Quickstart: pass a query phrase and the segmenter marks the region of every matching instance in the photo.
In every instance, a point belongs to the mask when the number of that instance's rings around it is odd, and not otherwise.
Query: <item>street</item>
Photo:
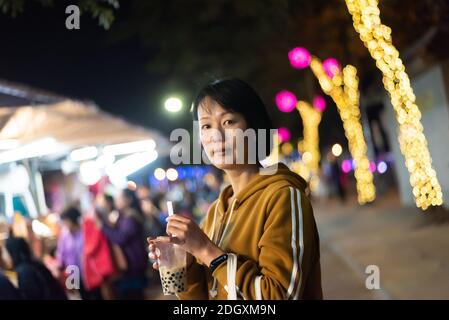
[[[343,205],[334,200],[314,204],[315,214],[321,239],[321,260],[324,299],[449,299],[449,253],[447,249],[449,245],[449,223],[440,224],[430,223],[426,214],[415,208],[404,208],[400,206],[399,200],[395,194],[383,195],[383,199],[370,206],[358,206],[354,199]],[[380,290],[368,290],[365,286],[365,268],[369,265],[377,265],[380,270]]]

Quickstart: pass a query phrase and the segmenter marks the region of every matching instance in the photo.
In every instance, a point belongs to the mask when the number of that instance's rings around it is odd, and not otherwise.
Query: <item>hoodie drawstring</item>
[[[227,230],[231,220],[234,210],[235,204],[237,200],[237,198],[236,197],[232,203],[230,212],[227,223],[226,224],[219,240],[218,239],[219,235],[217,233],[217,238],[215,241],[213,240],[216,245],[220,247],[224,239]],[[217,289],[217,281],[215,277],[213,277],[213,283],[210,292],[211,297],[214,298],[218,295]],[[216,216],[219,203],[220,200],[218,200],[215,210],[214,215],[213,226],[212,233],[212,237],[214,237],[215,229]]]
[[[236,198],[235,198],[231,206],[231,208],[228,220],[221,235],[220,241],[218,242],[217,246],[221,247],[220,246],[222,243],[227,230],[229,225],[234,211],[234,207],[237,200]]]

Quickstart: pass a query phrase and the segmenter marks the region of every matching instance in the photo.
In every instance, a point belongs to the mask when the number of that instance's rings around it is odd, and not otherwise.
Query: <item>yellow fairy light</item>
[[[310,187],[312,191],[315,191],[318,185],[319,179],[319,163],[320,159],[319,142],[319,133],[318,128],[322,118],[322,114],[308,103],[304,101],[298,101],[296,108],[299,112],[303,123],[303,134],[304,138],[301,142],[301,152],[303,153],[302,158],[304,164],[309,168],[310,172],[308,175],[310,178]]]
[[[346,0],[346,4],[353,19],[353,24],[361,39],[376,62],[376,66],[380,69],[383,75],[383,82],[385,89],[389,92],[399,126],[399,142],[401,151],[405,158],[405,163],[410,175],[410,181],[416,205],[424,210],[431,206],[441,205],[443,201],[441,187],[437,179],[435,171],[432,166],[432,162],[427,143],[420,120],[421,114],[415,102],[415,96],[410,85],[410,81],[398,52],[392,43],[391,28],[381,23],[380,14],[377,0]]]
[[[359,101],[358,80],[355,67],[348,65],[344,68],[342,73],[337,73],[331,78],[327,75],[321,62],[317,57],[312,57],[310,66],[314,74],[317,78],[323,91],[333,99],[337,106],[343,125],[349,146],[349,150],[356,164],[354,174],[356,179],[356,183],[358,196],[358,203],[363,204],[375,200],[375,188],[373,182],[373,175],[369,168],[369,161],[367,157],[367,148],[363,133],[360,117]]]

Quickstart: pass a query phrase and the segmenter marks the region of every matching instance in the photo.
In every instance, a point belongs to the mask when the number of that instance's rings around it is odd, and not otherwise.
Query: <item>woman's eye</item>
[[[211,127],[209,125],[205,124],[206,125],[202,125],[201,129],[203,130],[208,129]]]
[[[234,121],[232,120],[225,120],[223,124],[226,125],[230,125],[234,124]]]

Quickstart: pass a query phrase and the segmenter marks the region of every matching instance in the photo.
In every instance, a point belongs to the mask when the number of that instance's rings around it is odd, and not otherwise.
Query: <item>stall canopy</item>
[[[93,145],[106,145],[151,139],[155,142],[159,155],[166,155],[169,151],[169,141],[157,131],[144,128],[102,111],[95,104],[88,102],[83,102],[67,98],[34,93],[33,97],[40,100],[33,99],[30,105],[12,106],[1,106],[0,100],[0,141],[13,141],[20,145],[25,145],[37,141],[50,138],[69,149]],[[5,89],[5,84],[0,81],[0,93],[2,97],[16,95],[20,102],[26,101],[26,93],[30,94],[31,90],[8,86],[9,90]],[[10,98],[8,102],[14,101]]]

